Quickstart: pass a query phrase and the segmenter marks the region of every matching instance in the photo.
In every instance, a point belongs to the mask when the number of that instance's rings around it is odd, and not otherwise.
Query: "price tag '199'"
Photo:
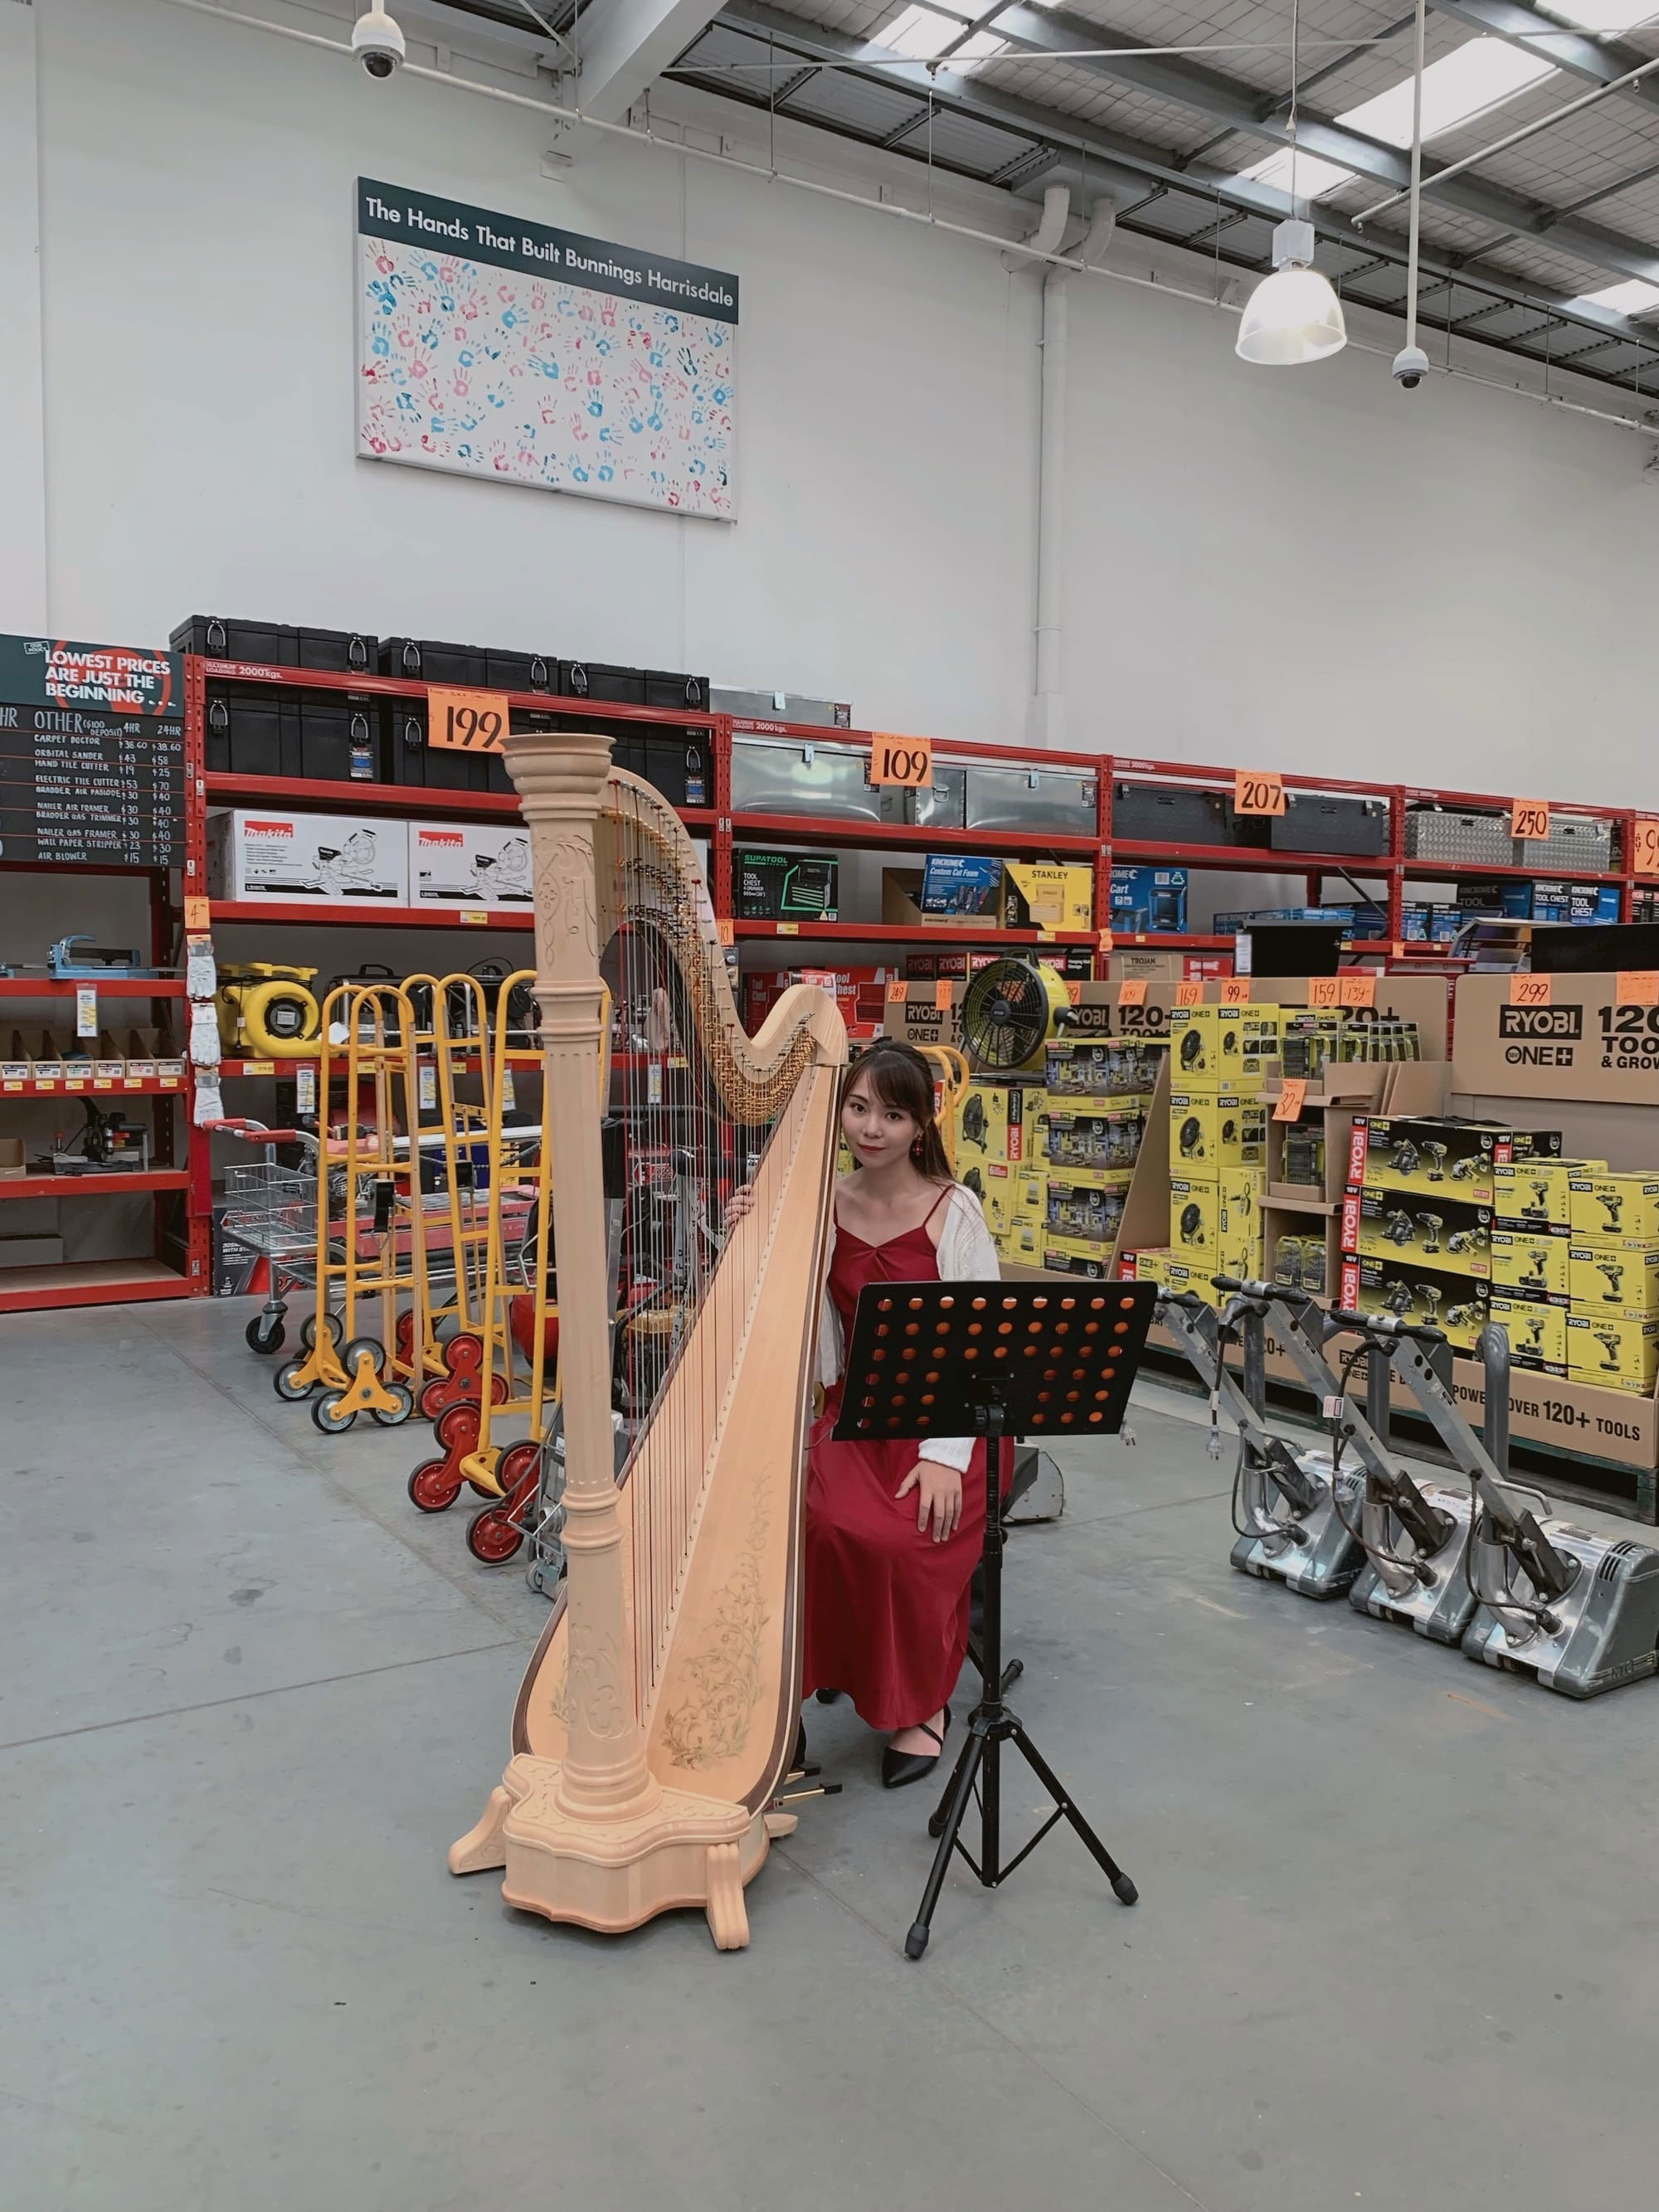
[[[1659,818],[1637,817],[1632,825],[1632,864],[1635,872],[1643,875],[1659,874]]]
[[[894,786],[914,787],[933,783],[932,739],[927,738],[913,738],[883,732],[872,732],[870,778],[872,787]]]
[[[1551,1004],[1553,979],[1549,974],[1527,974],[1511,975],[1510,988],[1510,1004],[1519,1006],[1543,1006]]]
[[[428,687],[428,742],[430,745],[477,753],[500,750],[508,729],[509,703],[507,693],[465,689]]]

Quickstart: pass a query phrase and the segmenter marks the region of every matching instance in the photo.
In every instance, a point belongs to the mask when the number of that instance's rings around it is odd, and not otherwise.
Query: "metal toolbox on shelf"
[[[1429,803],[1409,805],[1406,814],[1404,849],[1407,858],[1506,867],[1515,863],[1515,850],[1507,813],[1474,810],[1455,811]]]
[[[213,659],[237,659],[274,666],[339,673],[367,672],[376,665],[380,641],[372,634],[198,615],[187,618],[173,630],[169,642],[173,650],[198,654]]]
[[[882,820],[882,792],[869,784],[867,753],[846,745],[756,738],[736,734],[732,745],[732,805],[733,811],[821,817],[869,822]]]
[[[742,719],[847,729],[852,726],[853,710],[850,702],[822,700],[779,690],[764,690],[713,686],[708,702],[712,711]]]
[[[365,696],[289,692],[245,685],[213,685],[205,705],[204,732],[205,766],[212,772],[337,781],[378,781],[383,774],[381,702]]]
[[[1552,815],[1548,836],[1544,838],[1514,841],[1514,864],[1555,872],[1610,872],[1616,865],[1613,854],[1613,825],[1609,822],[1581,816]]]
[[[960,829],[967,825],[967,769],[935,763],[932,784],[913,787],[885,787],[880,790],[880,818],[885,823],[908,826]]]
[[[1389,839],[1389,811],[1387,800],[1312,793],[1289,793],[1285,814],[1269,817],[1271,848],[1301,852],[1368,856],[1387,854]]]
[[[615,766],[649,783],[675,806],[711,805],[713,798],[712,746],[707,733],[695,730],[642,731],[635,725],[617,724],[611,754]]]
[[[554,655],[496,650],[396,635],[380,641],[380,672],[386,676],[434,684],[478,687],[501,690],[553,692],[559,665]]]
[[[1047,830],[1066,835],[1091,836],[1096,830],[1097,781],[1096,775],[1071,770],[1008,764],[972,764],[966,769],[965,828],[1018,831]]]
[[[1146,841],[1168,848],[1197,844],[1267,847],[1269,817],[1236,817],[1229,794],[1194,787],[1119,781],[1113,787],[1112,839]]]
[[[709,687],[707,677],[578,660],[562,660],[557,665],[557,690],[567,697],[640,706],[653,706],[675,711],[707,711],[709,704]]]
[[[384,758],[386,781],[396,785],[455,791],[511,793],[514,789],[500,754],[475,755],[456,749],[428,746],[426,707],[412,701],[386,701]]]

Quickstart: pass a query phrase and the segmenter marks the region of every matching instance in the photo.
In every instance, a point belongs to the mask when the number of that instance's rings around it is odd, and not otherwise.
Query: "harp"
[[[825,1256],[846,1033],[832,998],[804,985],[787,990],[752,1039],[739,1021],[696,851],[673,810],[648,786],[611,768],[608,736],[567,730],[510,735],[504,752],[532,836],[539,1009],[561,1315],[565,1447],[565,1583],[517,1698],[510,1761],[478,1824],[449,1851],[453,1873],[501,1867],[505,1901],[550,1918],[618,1932],[673,1906],[702,1907],[719,1948],[747,1943],[744,1887],[792,1819],[770,1808],[794,1747],[799,1689],[801,1533],[813,1346]],[[620,946],[619,1016],[641,999],[647,1059],[683,1062],[697,1152],[712,1164],[732,1132],[765,1147],[750,1173],[739,1143],[735,1160],[756,1200],[715,1255],[699,1241],[670,1296],[635,1298],[629,1336],[659,1353],[623,1466],[617,1471],[601,1126],[596,1106],[605,1000],[600,955]],[[678,1010],[677,1052],[659,1049]]]

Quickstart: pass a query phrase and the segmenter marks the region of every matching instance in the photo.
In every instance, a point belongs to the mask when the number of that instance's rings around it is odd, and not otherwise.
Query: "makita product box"
[[[210,896],[223,900],[400,905],[410,903],[407,824],[382,817],[325,815],[276,808],[216,811],[207,817]]]
[[[533,902],[530,837],[523,823],[506,819],[495,823],[412,822],[408,826],[408,880],[410,903],[465,909],[520,909],[529,922]]]

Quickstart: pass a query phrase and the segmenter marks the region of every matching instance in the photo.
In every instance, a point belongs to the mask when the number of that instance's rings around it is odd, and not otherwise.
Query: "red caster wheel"
[[[472,1516],[465,1531],[468,1549],[483,1565],[505,1564],[521,1548],[525,1535],[524,1519],[540,1478],[541,1447],[531,1440],[513,1446],[501,1455],[496,1472],[504,1496]]]
[[[407,1485],[408,1496],[419,1510],[428,1514],[447,1511],[459,1496],[462,1485],[447,1457],[427,1462],[412,1472]]]

